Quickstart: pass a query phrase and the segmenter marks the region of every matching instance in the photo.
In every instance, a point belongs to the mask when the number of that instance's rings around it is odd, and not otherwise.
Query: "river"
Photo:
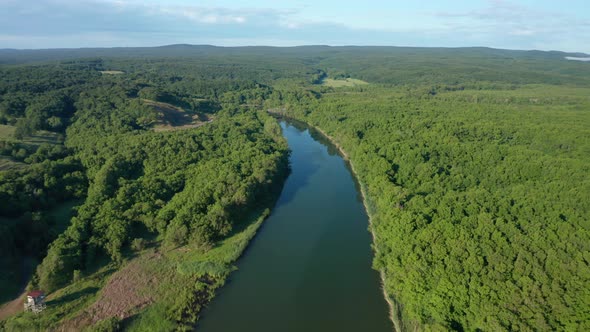
[[[227,332],[336,331],[340,332],[353,331],[392,331],[393,327],[388,315],[388,308],[382,292],[378,273],[371,269],[371,237],[368,231],[368,220],[358,188],[347,164],[324,136],[300,123],[280,121],[283,133],[292,151],[290,159],[292,171],[272,212],[238,263],[238,270],[232,273],[229,280],[202,315],[196,330],[206,332]]]

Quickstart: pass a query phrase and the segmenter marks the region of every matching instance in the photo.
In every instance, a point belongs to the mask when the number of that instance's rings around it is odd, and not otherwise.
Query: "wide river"
[[[272,212],[238,263],[239,270],[232,273],[229,280],[202,315],[196,331],[211,332],[228,332],[337,331],[366,332],[392,331],[393,327],[388,317],[388,307],[383,297],[378,273],[371,269],[371,237],[368,231],[368,218],[364,209],[359,191],[348,165],[337,152],[336,148],[319,133],[298,122],[281,122],[281,126],[292,152],[290,159],[292,171]]]

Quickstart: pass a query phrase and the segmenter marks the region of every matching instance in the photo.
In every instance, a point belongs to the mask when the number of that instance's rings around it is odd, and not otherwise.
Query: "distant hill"
[[[247,55],[294,55],[298,56],[313,55],[335,55],[343,53],[362,54],[398,55],[403,56],[428,54],[442,56],[462,55],[469,56],[483,56],[521,58],[563,59],[567,56],[572,57],[590,57],[590,55],[582,53],[571,53],[556,51],[541,51],[533,50],[529,51],[496,49],[483,47],[451,48],[399,47],[389,46],[334,46],[316,45],[289,47],[256,46],[236,47],[223,47],[208,45],[176,44],[156,47],[126,47],[104,48],[67,48],[45,49],[0,49],[0,64],[14,64],[36,62],[55,61],[80,58],[103,57],[185,57],[240,54]]]
[[[342,46],[334,47],[322,45],[287,47],[254,46],[246,47],[221,47],[209,45],[193,45],[179,44],[157,47],[20,50],[8,49],[0,50],[0,70],[3,65],[42,64],[58,64],[68,68],[79,67],[91,70],[120,70],[133,73],[137,59],[152,59],[154,63],[174,62],[179,65],[189,63],[225,71],[238,72],[237,68],[251,72],[247,77],[252,82],[270,84],[274,79],[299,77],[305,80],[310,76],[313,83],[324,77],[339,79],[353,78],[372,83],[397,85],[414,84],[445,85],[466,85],[474,87],[482,82],[517,84],[561,84],[584,86],[590,84],[590,67],[588,62],[572,61],[567,59],[590,57],[586,54],[554,51],[530,51],[497,49],[482,47],[454,48],[393,47],[387,46]]]

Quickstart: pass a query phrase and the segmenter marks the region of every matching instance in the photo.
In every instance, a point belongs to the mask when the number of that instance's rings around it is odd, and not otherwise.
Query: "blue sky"
[[[117,46],[154,46],[179,43],[220,45],[225,46],[260,45],[288,46],[316,44],[337,45],[377,45],[454,47],[467,46],[484,46],[500,48],[574,51],[590,53],[590,0],[465,0],[443,1],[425,0],[403,1],[367,0],[363,1],[307,0],[245,0],[241,1],[215,0],[190,1],[186,0],[0,0],[0,48],[106,47]]]

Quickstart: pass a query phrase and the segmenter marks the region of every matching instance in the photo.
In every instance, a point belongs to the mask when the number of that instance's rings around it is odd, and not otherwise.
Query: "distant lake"
[[[565,59],[570,60],[579,61],[590,62],[590,57],[571,57],[567,56],[569,57],[565,57]]]

